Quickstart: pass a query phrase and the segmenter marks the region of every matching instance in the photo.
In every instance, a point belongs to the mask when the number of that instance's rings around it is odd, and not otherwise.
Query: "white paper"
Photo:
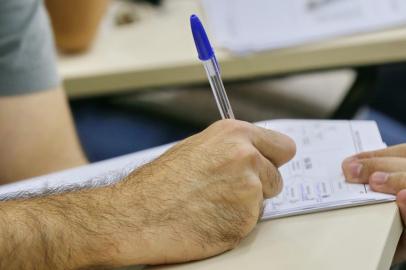
[[[55,173],[34,178],[11,184],[0,186],[0,200],[16,198],[23,198],[52,193],[59,193],[74,190],[109,185],[122,179],[135,169],[151,161],[156,158],[174,144],[168,144],[162,146],[107,160]]]
[[[338,36],[372,31],[406,24],[406,1],[401,0],[272,0],[201,0],[208,20],[209,29],[217,46],[224,47],[238,53],[280,48],[297,45]]]
[[[346,183],[341,170],[341,163],[344,158],[361,151],[377,149],[385,147],[375,122],[367,121],[281,120],[259,122],[258,125],[285,133],[292,137],[297,145],[297,153],[294,159],[280,169],[284,180],[284,190],[280,195],[273,199],[265,201],[264,219],[314,212],[357,205],[375,203],[394,200],[394,196],[372,192],[366,185]],[[79,189],[108,185],[120,180],[136,168],[154,159],[170,148],[174,144],[169,144],[147,150],[53,174],[47,175],[0,187],[0,199],[24,198],[53,193],[59,193]]]
[[[282,121],[272,121],[260,123],[261,126],[274,129],[287,134],[293,138],[297,145],[297,153],[294,159],[281,168],[281,174],[284,180],[284,188],[281,194],[273,199],[267,200],[263,218],[273,218],[318,211],[394,200],[394,196],[373,192],[368,185],[347,183],[343,175],[341,165],[345,158],[359,152],[378,149],[386,147],[382,140],[376,123],[368,121],[323,121],[301,120],[284,120]]]

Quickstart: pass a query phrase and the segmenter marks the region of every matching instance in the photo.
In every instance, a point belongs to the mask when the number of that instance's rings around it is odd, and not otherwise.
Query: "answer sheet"
[[[201,0],[205,11],[210,32],[214,37],[215,45],[227,48],[235,52],[240,53],[293,46],[344,35],[373,31],[406,24],[406,1],[401,0],[278,0]]]
[[[284,181],[284,188],[281,194],[275,198],[265,201],[264,219],[274,218],[345,207],[389,201],[394,200],[395,196],[372,192],[367,185],[346,183],[341,170],[341,163],[344,158],[361,151],[377,149],[385,147],[375,122],[367,121],[340,121],[318,120],[274,120],[256,123],[260,126],[282,132],[292,137],[297,145],[297,153],[294,159],[282,167],[281,171]],[[39,177],[0,187],[0,200],[16,198],[24,198],[53,193],[59,193],[74,190],[109,185],[121,180],[133,170],[158,157],[174,144],[169,144],[158,147],[68,170]]]
[[[284,180],[284,187],[282,193],[275,198],[266,201],[263,218],[273,218],[319,211],[357,205],[367,204],[394,200],[394,196],[373,192],[368,185],[356,184],[350,184],[345,181],[341,166],[342,162],[345,158],[357,153],[386,147],[382,141],[376,122],[356,121],[325,121],[303,120],[278,120],[258,123],[262,127],[273,129],[289,135],[297,144],[297,153],[294,159],[281,168],[281,174]]]

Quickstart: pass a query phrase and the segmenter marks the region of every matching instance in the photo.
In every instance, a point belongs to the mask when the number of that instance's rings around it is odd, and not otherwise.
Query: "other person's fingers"
[[[343,171],[346,178],[349,182],[358,183],[368,183],[369,177],[375,172],[385,172],[389,173],[394,172],[406,172],[406,158],[392,157],[377,157],[375,158],[359,159],[355,158],[351,160],[345,160],[342,165]]]
[[[406,218],[406,189],[402,190],[397,194],[397,202],[401,215],[403,221],[405,224]]]
[[[369,183],[373,190],[380,192],[393,194],[397,194],[399,192],[404,189],[406,189],[406,173],[404,172],[400,172],[390,173],[378,171],[379,172],[375,172],[370,176],[369,181]]]
[[[360,153],[348,158],[347,160],[350,160],[355,158],[359,159],[363,159],[381,157],[406,157],[406,142],[405,144],[401,144],[382,149],[377,150],[373,151],[369,151]]]

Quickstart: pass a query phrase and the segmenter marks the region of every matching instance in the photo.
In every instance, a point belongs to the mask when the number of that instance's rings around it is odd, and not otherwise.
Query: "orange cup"
[[[79,52],[88,49],[92,42],[97,32],[100,22],[104,15],[110,0],[44,0],[49,13],[53,28],[57,47],[64,52]]]

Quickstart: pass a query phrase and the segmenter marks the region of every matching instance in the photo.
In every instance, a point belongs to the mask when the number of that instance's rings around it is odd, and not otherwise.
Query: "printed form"
[[[387,147],[382,141],[376,122],[354,121],[280,120],[259,123],[260,126],[277,130],[290,136],[295,140],[297,147],[297,153],[293,160],[289,162],[280,169],[284,182],[283,191],[276,197],[265,201],[264,219],[293,215],[358,205],[394,200],[394,196],[373,192],[368,185],[347,183],[342,172],[341,164],[345,158],[359,152],[378,149]]]
[[[294,120],[272,120],[256,123],[260,126],[278,131],[286,134],[293,138],[297,145],[297,153],[293,160],[289,162],[280,169],[284,182],[284,188],[280,195],[272,199],[266,200],[263,219],[267,219],[359,205],[376,203],[395,200],[395,196],[372,192],[367,185],[346,183],[342,173],[341,164],[345,158],[358,152],[383,148],[385,147],[375,122],[369,121]],[[31,197],[45,194],[67,192],[71,190],[109,185],[121,180],[133,170],[154,159],[170,148],[174,144],[169,144],[158,147],[68,170],[39,177],[0,187],[0,200]]]

